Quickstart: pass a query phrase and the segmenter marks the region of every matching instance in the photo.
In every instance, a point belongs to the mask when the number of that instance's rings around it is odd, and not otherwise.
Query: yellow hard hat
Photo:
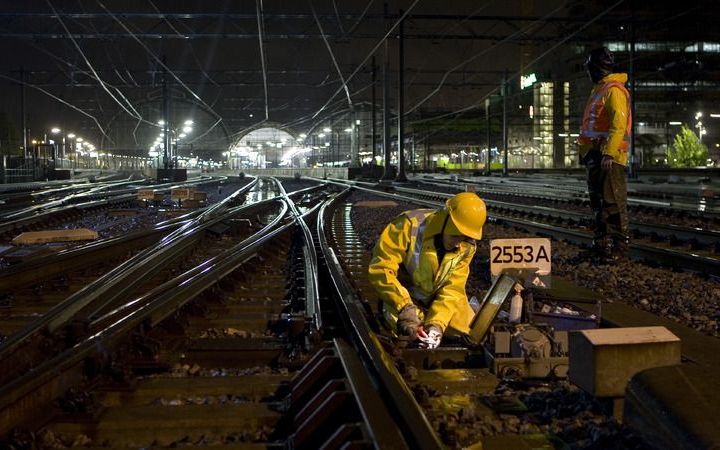
[[[464,192],[456,195],[447,200],[446,204],[446,208],[450,216],[452,223],[459,233],[476,240],[482,239],[482,229],[487,217],[486,206],[484,202],[477,194],[470,192]]]

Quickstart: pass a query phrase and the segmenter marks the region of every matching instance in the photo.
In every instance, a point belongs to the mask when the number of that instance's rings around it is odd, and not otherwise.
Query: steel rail
[[[58,214],[70,213],[74,211],[95,207],[99,207],[116,203],[121,203],[134,200],[136,197],[135,193],[127,193],[114,196],[107,198],[107,194],[94,193],[93,196],[103,198],[100,200],[95,200],[82,203],[74,203],[77,199],[81,198],[80,194],[74,196],[70,196],[40,205],[33,206],[4,217],[6,219],[17,216],[16,220],[4,221],[0,225],[0,234],[23,228],[46,219],[51,216]],[[159,190],[163,192],[171,189],[173,187],[164,187]],[[187,183],[195,185],[198,183]],[[179,186],[175,184],[172,186]]]
[[[157,244],[142,251],[55,306],[29,327],[13,335],[0,345],[0,359],[5,358],[32,336],[44,331],[52,333],[64,325],[78,313],[100,298],[104,300],[98,308],[102,309],[140,284],[147,275],[163,268],[192,245],[198,237],[197,232],[223,220],[224,216],[208,217],[212,214],[217,213],[220,209],[210,209],[163,238]],[[259,208],[278,200],[270,199],[265,201],[230,209],[227,214],[236,214],[250,209]],[[243,188],[251,189],[249,185]]]
[[[241,264],[254,255],[257,248],[290,227],[292,222],[280,224],[289,209],[287,203],[283,202],[283,208],[274,220],[266,225],[256,233],[240,242],[221,254],[205,261],[137,298],[102,315],[91,318],[90,326],[94,328],[100,328],[102,323],[112,323],[123,320],[122,318],[144,308],[148,308],[155,313],[162,310],[163,306],[173,301],[176,295],[182,298],[185,292],[194,292],[194,297],[209,286],[204,286],[201,291],[196,289],[200,280],[210,280],[213,284],[234,270]],[[151,324],[155,325],[187,302],[177,302],[172,310],[153,317]]]
[[[494,193],[502,195],[516,195],[528,198],[539,198],[565,202],[579,200],[589,203],[586,186],[563,187],[561,194],[551,194],[545,193],[541,195],[528,193],[528,189],[532,186],[536,186],[555,191],[559,190],[545,182],[533,182],[514,179],[511,183],[504,179],[499,183],[489,183],[485,181],[457,179],[459,181],[442,180],[438,179],[432,180],[421,179],[416,181],[422,183],[455,188],[462,192],[467,184],[473,184],[478,192]],[[641,208],[679,211],[707,217],[717,217],[720,213],[720,208],[701,199],[696,195],[689,195],[681,193],[669,194],[678,198],[668,199],[664,197],[660,199],[638,198],[654,195],[628,187],[628,205]],[[687,201],[689,197],[697,198],[697,201]],[[568,200],[568,194],[572,196]]]
[[[283,185],[278,181],[282,195],[293,215],[303,235],[303,252],[306,270],[304,274],[305,282],[305,308],[306,316],[310,319],[314,326],[316,331],[320,330],[322,326],[318,280],[318,268],[317,257],[314,246],[312,234],[306,222],[302,217],[294,202],[290,199]]]
[[[151,230],[143,230],[94,242],[74,248],[62,250],[55,254],[49,255],[43,255],[32,257],[18,264],[12,265],[0,271],[0,285],[2,289],[0,293],[4,293],[24,286],[86,266],[93,261],[93,254],[104,254],[113,252],[118,253],[121,249],[134,248],[155,243],[160,240],[163,235],[187,223],[188,219],[180,221],[169,221],[163,224],[156,224]]]
[[[31,370],[26,374],[0,388],[0,433],[5,433],[13,426],[27,419],[31,413],[26,405],[34,402],[49,403],[70,385],[81,382],[84,363],[93,356],[103,357],[132,330],[142,325],[154,326],[200,294],[217,283],[222,278],[253,257],[260,246],[268,244],[281,233],[293,227],[296,223],[290,222],[278,226],[279,219],[265,227],[258,233],[243,241],[221,256],[214,258],[202,266],[196,267],[154,289],[152,294],[138,299],[134,305],[119,309],[99,319],[104,322],[112,322],[108,326]],[[287,211],[286,205],[283,212]]]
[[[79,204],[79,203],[86,204],[96,199],[109,200],[108,196],[131,200],[138,189],[129,189],[113,192],[106,192],[107,186],[85,186],[84,184],[83,188],[89,188],[86,192],[76,193],[72,193],[56,200],[46,201],[41,204],[34,205],[12,213],[4,215],[3,219],[8,220],[35,217],[44,213],[52,212],[54,208]],[[192,180],[181,183],[166,183],[158,185],[147,185],[160,192],[165,192],[169,191],[173,188],[182,186],[214,183],[213,179],[207,179],[203,178],[199,180]],[[139,184],[136,182],[124,182],[122,183]],[[103,204],[101,200],[98,204]]]
[[[323,256],[326,260],[335,293],[339,300],[338,304],[341,309],[344,322],[356,348],[364,362],[374,375],[382,391],[387,397],[389,405],[400,420],[405,431],[404,436],[410,448],[423,449],[440,449],[444,447],[393,363],[392,359],[387,355],[367,322],[361,302],[343,271],[337,257],[327,241],[325,226],[325,216],[331,208],[328,207],[347,195],[349,188],[337,195],[321,206],[317,229]],[[380,444],[379,448],[386,448]]]

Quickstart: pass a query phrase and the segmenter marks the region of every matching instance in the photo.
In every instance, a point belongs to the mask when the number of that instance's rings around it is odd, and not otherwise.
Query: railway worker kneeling
[[[434,348],[438,346],[444,333],[462,335],[469,332],[469,325],[475,314],[468,301],[465,289],[470,270],[470,264],[476,251],[476,240],[481,239],[483,226],[486,220],[486,205],[475,193],[463,192],[447,200],[445,207],[437,210],[425,209],[406,211],[395,218],[382,232],[373,250],[373,256],[368,270],[369,280],[380,296],[382,322],[396,335],[415,342],[422,348]]]

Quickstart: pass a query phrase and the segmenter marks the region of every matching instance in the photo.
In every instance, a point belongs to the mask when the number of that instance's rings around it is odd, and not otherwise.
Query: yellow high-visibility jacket
[[[594,125],[592,130],[581,130],[581,135],[578,140],[580,157],[584,156],[593,146],[592,142],[593,132],[605,135],[598,140],[601,144],[600,149],[602,154],[611,156],[616,164],[627,165],[630,134],[632,121],[630,107],[630,100],[628,91],[623,87],[629,77],[624,73],[614,73],[606,76],[594,85],[587,103],[583,120],[583,126],[587,125],[589,115],[594,112],[600,115],[593,119]]]
[[[448,325],[460,332],[468,333],[472,312],[468,304],[465,286],[469,275],[470,263],[477,249],[474,243],[462,242],[457,251],[447,252],[440,263],[434,244],[435,236],[441,233],[448,214],[445,209],[437,210],[413,210],[400,214],[383,230],[373,251],[373,256],[368,271],[369,280],[376,290],[384,304],[386,318],[394,329],[399,311],[412,302],[425,311],[424,320],[425,326],[434,325],[444,332]]]

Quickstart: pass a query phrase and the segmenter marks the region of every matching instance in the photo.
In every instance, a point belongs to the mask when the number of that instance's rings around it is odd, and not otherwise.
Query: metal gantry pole
[[[631,16],[630,29],[631,33],[630,48],[630,63],[629,72],[630,84],[630,105],[631,123],[630,146],[630,151],[629,178],[637,178],[637,168],[639,165],[636,161],[636,142],[635,135],[636,131],[635,108],[635,88],[636,84],[635,75],[635,66],[634,62],[635,58],[635,45],[636,39],[634,21],[634,1],[631,1]]]
[[[27,124],[25,91],[25,74],[24,69],[21,65],[20,72],[20,81],[21,113],[20,123],[22,128],[23,157],[27,158],[28,154],[27,141]]]
[[[503,160],[503,176],[508,176],[509,173],[508,168],[508,134],[507,111],[507,69],[503,78],[501,93],[502,91],[503,105],[503,151],[504,155]]]
[[[404,37],[403,28],[404,20],[401,19],[398,30],[398,91],[398,112],[397,116],[398,134],[398,172],[396,180],[402,182],[407,181],[405,170],[404,134],[404,122],[403,118],[404,112]],[[404,11],[400,10],[398,15],[402,17]]]
[[[389,44],[387,39],[385,39],[384,46],[383,79],[383,130],[384,162],[384,169],[382,179],[384,181],[391,181],[393,178],[391,168],[391,143],[389,109],[389,93],[390,85],[389,81],[390,73],[389,50]],[[385,8],[387,8],[387,1],[385,4]]]
[[[169,165],[168,153],[169,153],[171,144],[169,120],[169,104],[168,79],[166,65],[166,57],[163,55],[163,68],[162,107],[162,111],[164,126],[163,124],[164,140],[163,165],[164,169],[168,169]]]
[[[487,145],[485,174],[490,176],[491,172],[491,145],[490,122],[490,95],[485,100],[485,108],[486,130],[486,141]]]
[[[371,132],[372,134],[371,139],[373,164],[377,162],[375,158],[377,154],[377,135],[376,124],[377,120],[376,113],[376,68],[375,57],[373,54],[372,61],[372,75],[371,92],[372,98],[371,105],[372,109],[371,114]]]

